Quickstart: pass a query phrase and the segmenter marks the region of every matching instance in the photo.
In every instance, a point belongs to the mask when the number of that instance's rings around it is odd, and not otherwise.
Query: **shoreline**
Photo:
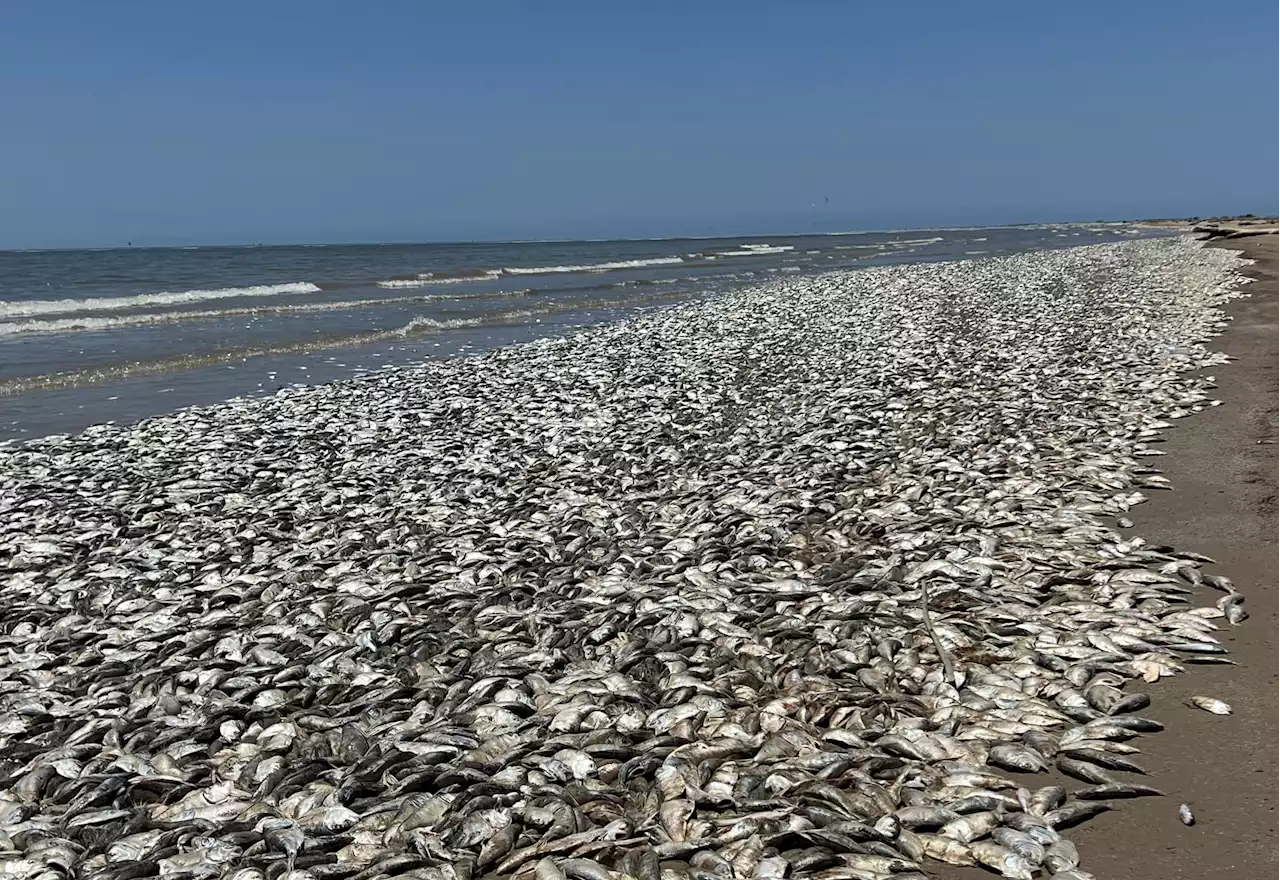
[[[1231,562],[1232,550],[1177,536],[1146,536],[1159,489],[1146,449],[1167,414],[1210,404],[1190,365],[1222,364],[1222,315],[1266,298],[1225,299],[1235,260],[1186,243],[1134,242],[795,280],[473,359],[50,439],[3,453],[0,501],[11,511],[0,603],[24,627],[0,635],[42,664],[31,685],[0,698],[65,704],[59,713],[28,711],[7,736],[39,765],[56,759],[47,747],[94,706],[84,687],[143,690],[148,714],[120,735],[134,749],[128,769],[190,790],[166,792],[163,804],[132,804],[94,836],[187,819],[185,805],[231,800],[202,831],[227,857],[270,866],[237,817],[283,814],[302,785],[319,798],[341,781],[343,824],[374,823],[421,790],[447,793],[429,825],[448,845],[447,859],[528,875],[544,822],[523,825],[531,787],[556,802],[562,781],[627,807],[574,819],[635,848],[605,847],[591,857],[628,867],[648,846],[691,864],[706,857],[681,845],[710,838],[724,815],[762,825],[743,858],[784,869],[775,819],[885,823],[866,862],[894,873],[924,860],[932,827],[971,814],[1079,842],[1089,877],[1173,877],[1147,850],[1187,863],[1171,832],[1216,835],[1220,775],[1204,770],[1203,730],[1235,731],[1261,703],[1213,688],[1230,666],[1191,669],[1153,692],[1150,712],[1140,705],[1121,710],[1120,691],[1135,677],[1165,674],[1218,647],[1187,619],[1212,625],[1183,606],[1193,549]],[[1170,796],[1119,803],[1089,827],[1065,830],[1104,805],[1043,769],[1065,757],[1095,775],[1112,760],[1083,741],[1121,742],[1153,722],[1119,717],[1137,709],[1170,731],[1141,741],[1151,781]],[[484,835],[453,833],[469,805],[467,787],[483,784],[504,798],[493,820],[512,828],[501,853],[475,854]],[[294,740],[325,752],[324,782],[246,768],[241,758],[282,763]],[[34,788],[32,822],[65,824],[76,775],[49,777]],[[1177,687],[1237,705],[1231,720],[1177,710]],[[394,774],[366,771],[364,748],[411,740]],[[356,859],[397,858],[414,845],[405,834],[375,834]],[[1233,570],[1258,625],[1269,611],[1251,590],[1267,573]],[[711,747],[707,775],[655,759]],[[822,865],[859,852],[858,841],[817,836],[797,847],[831,843]],[[1185,798],[1203,813],[1197,829],[1164,825]],[[173,727],[174,750],[154,754],[144,733]],[[1152,555],[1123,539],[1171,540],[1178,545]],[[329,840],[306,853],[309,866],[336,859]],[[721,859],[742,851],[742,839],[715,836]],[[1247,750],[1265,745],[1266,727],[1247,727]],[[102,855],[84,848],[84,870],[103,868]],[[980,876],[928,862],[929,874]],[[11,765],[0,789],[28,777]]]
[[[610,322],[675,302],[690,302],[793,274],[811,277],[877,266],[960,260],[1162,236],[1169,233],[1083,226],[1032,230],[1011,228],[959,233],[940,229],[926,238],[876,234],[847,241],[829,237],[778,239],[768,249],[747,254],[737,239],[718,240],[694,254],[689,247],[597,244],[508,246],[486,253],[371,249],[366,255],[371,264],[356,270],[325,248],[281,251],[282,266],[250,248],[208,269],[223,274],[205,277],[200,252],[170,254],[165,265],[143,289],[86,289],[70,300],[57,290],[0,304],[11,316],[0,323],[0,440],[26,441],[106,423],[125,424],[195,405],[210,405],[238,396],[264,396],[283,386],[320,384],[394,366],[406,366]],[[426,276],[433,287],[390,296],[374,279]],[[88,284],[98,276],[98,256],[84,255],[68,272]],[[504,267],[543,267],[531,276],[487,277]],[[625,265],[633,268],[596,273],[579,269]],[[43,263],[22,270],[37,275],[50,267]],[[466,280],[467,271],[486,276]]]
[[[787,251],[718,266],[653,266],[606,275],[544,274],[514,302],[511,290],[443,289],[389,298],[354,299],[356,287],[339,293],[307,266],[274,273],[320,281],[320,294],[291,294],[263,299],[215,299],[215,311],[114,312],[105,317],[77,318],[60,307],[53,321],[64,329],[14,334],[13,325],[0,321],[0,367],[0,443],[80,431],[103,422],[124,425],[196,405],[211,405],[236,397],[259,397],[293,384],[312,386],[394,366],[409,367],[462,353],[474,353],[615,321],[674,303],[692,302],[796,274],[807,278],[886,265],[955,261],[1151,237],[1150,233],[1108,232],[1080,226],[1069,234],[1007,229],[974,238],[941,230],[929,240],[891,240],[860,244],[821,243],[816,239],[793,239]],[[594,252],[568,258],[568,262],[619,265],[636,253]],[[485,257],[485,265],[536,262],[528,253]],[[386,276],[398,271],[388,267],[368,275]],[[23,320],[40,324],[45,318],[29,316]],[[304,330],[289,329],[297,321]]]
[[[1232,325],[1206,346],[1236,358],[1232,363],[1203,371],[1217,379],[1212,395],[1223,404],[1181,420],[1167,431],[1159,471],[1172,482],[1172,491],[1149,493],[1150,500],[1131,511],[1132,535],[1213,557],[1218,563],[1209,570],[1230,577],[1245,596],[1250,618],[1237,628],[1224,625],[1218,633],[1238,666],[1197,666],[1152,687],[1153,705],[1147,714],[1167,724],[1167,730],[1141,741],[1150,782],[1169,796],[1138,799],[1081,827],[1076,837],[1097,877],[1131,880],[1255,880],[1277,876],[1276,762],[1277,720],[1277,544],[1276,540],[1277,236],[1270,235],[1210,243],[1204,246],[1237,251],[1258,262],[1239,271],[1254,280],[1241,288],[1252,295],[1221,306]],[[1189,707],[1183,702],[1192,695],[1216,696],[1233,706],[1234,714],[1223,718]],[[1195,809],[1197,824],[1189,829],[1178,821],[1177,806],[1187,801]],[[1203,587],[1194,598],[1212,604],[1221,594]]]

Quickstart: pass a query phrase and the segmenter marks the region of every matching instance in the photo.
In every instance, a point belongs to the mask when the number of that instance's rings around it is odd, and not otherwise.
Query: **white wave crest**
[[[794,246],[745,245],[741,249],[714,253],[716,257],[737,256],[755,256],[782,253],[794,250]]]
[[[490,280],[501,276],[502,270],[493,269],[472,275],[448,275],[438,276],[433,273],[421,273],[416,278],[408,279],[392,279],[375,282],[378,287],[391,289],[404,288],[414,288],[440,284],[447,284],[483,280]]]
[[[482,297],[519,297],[536,293],[530,287],[518,290],[469,294],[452,294],[405,296],[355,300],[293,304],[278,304],[254,307],[192,311],[148,312],[114,316],[92,316],[0,322],[0,337],[18,334],[50,334],[101,330],[148,325],[173,324],[265,315],[285,315],[320,312],[355,310],[379,306],[451,301]]]
[[[92,311],[106,311],[179,304],[226,298],[266,296],[320,292],[319,286],[308,282],[291,282],[280,284],[174,292],[162,292],[130,296],[34,301],[18,301],[0,302],[0,317],[24,317]]]
[[[511,267],[500,270],[505,274],[516,275],[549,274],[583,272],[598,272],[661,265],[670,265],[679,264],[684,262],[681,257],[664,257],[660,258],[641,259],[593,264],[538,267]]]
[[[132,323],[153,323],[153,320],[138,322],[131,318],[121,319],[106,317],[87,317],[13,322],[0,322],[0,336],[28,333],[59,333],[64,332],[107,329]],[[153,318],[156,316],[148,315],[139,317]]]
[[[446,283],[446,280],[418,278],[420,279],[399,279],[385,280],[376,282],[376,286],[389,289],[412,288],[424,287],[434,284]]]
[[[412,319],[406,324],[389,332],[390,335],[399,336],[406,336],[411,335],[416,332],[435,329],[445,329],[451,325],[447,322],[420,316]]]

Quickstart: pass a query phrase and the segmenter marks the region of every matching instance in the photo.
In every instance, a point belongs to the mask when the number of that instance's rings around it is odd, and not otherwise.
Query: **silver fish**
[[[1188,699],[1188,703],[1193,706],[1216,715],[1228,715],[1232,714],[1232,707],[1223,701],[1215,698],[1202,696],[1193,696]]]

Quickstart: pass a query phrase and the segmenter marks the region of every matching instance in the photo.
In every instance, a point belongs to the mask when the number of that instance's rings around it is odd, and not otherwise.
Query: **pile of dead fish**
[[[1126,536],[1125,512],[1165,482],[1151,466],[1162,429],[1212,402],[1190,369],[1222,362],[1203,345],[1224,323],[1216,306],[1232,296],[1234,256],[1169,239],[786,280],[582,333],[468,358],[0,450],[0,876],[11,877],[457,878],[913,878],[931,861],[985,866],[1008,877],[1086,878],[1068,828],[1146,793],[1133,741],[1161,727],[1143,716],[1143,684],[1225,657],[1214,631],[1245,616],[1232,584],[1202,572],[1203,557]],[[1224,590],[1220,604],[1197,608],[1202,585]]]

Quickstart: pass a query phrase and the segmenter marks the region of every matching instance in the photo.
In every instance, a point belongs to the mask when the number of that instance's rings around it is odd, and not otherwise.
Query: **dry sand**
[[[1237,359],[1213,371],[1223,405],[1185,420],[1169,431],[1160,465],[1175,487],[1134,510],[1135,531],[1152,543],[1166,543],[1207,554],[1220,562],[1214,570],[1231,578],[1246,596],[1250,620],[1221,634],[1238,666],[1198,666],[1150,688],[1155,704],[1144,713],[1167,723],[1168,731],[1142,739],[1141,762],[1168,797],[1131,801],[1075,831],[1086,867],[1102,880],[1274,880],[1277,868],[1277,235],[1224,241],[1218,246],[1238,250],[1259,262],[1244,273],[1258,279],[1243,288],[1253,295],[1225,307],[1234,324],[1212,346]],[[1186,706],[1182,701],[1197,694],[1219,697],[1233,706],[1234,715],[1222,718]],[[1176,817],[1179,803],[1190,803],[1198,822],[1186,829]],[[1205,591],[1210,601],[1221,595]]]

